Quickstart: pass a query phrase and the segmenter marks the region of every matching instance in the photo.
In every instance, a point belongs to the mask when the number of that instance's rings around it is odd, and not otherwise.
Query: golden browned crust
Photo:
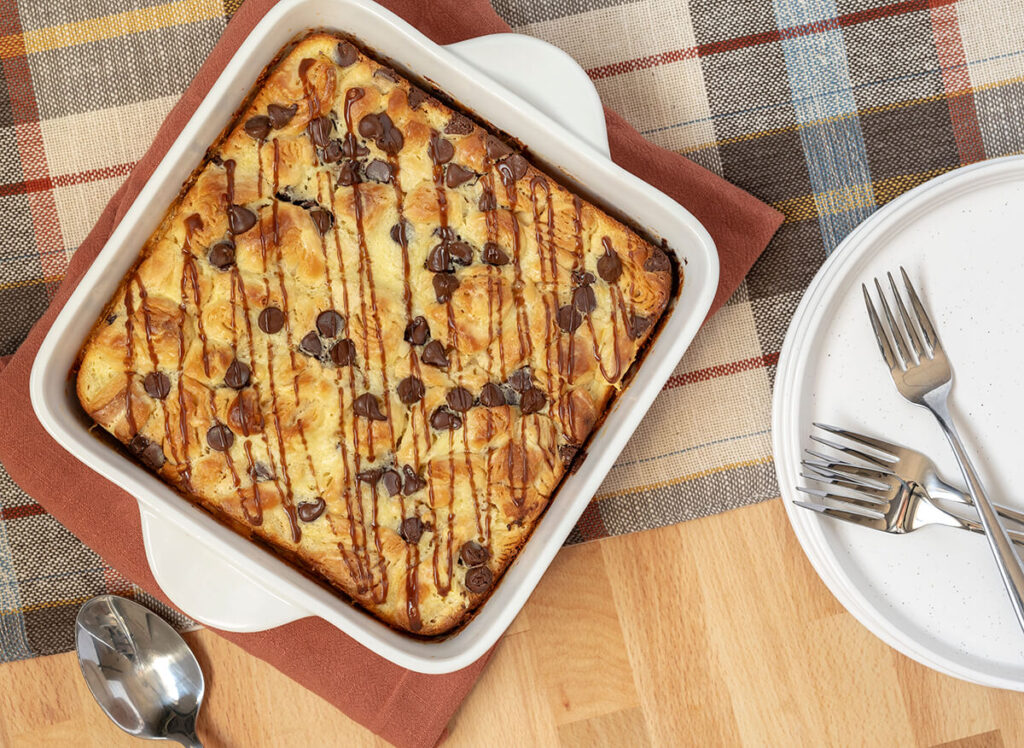
[[[163,479],[223,520],[249,530],[392,625],[425,636],[450,631],[485,599],[532,529],[576,453],[590,434],[670,298],[673,269],[665,254],[588,202],[580,200],[478,126],[334,35],[316,31],[299,42],[276,66],[149,241],[82,350],[76,388],[84,409]],[[412,330],[430,330],[426,343]]]

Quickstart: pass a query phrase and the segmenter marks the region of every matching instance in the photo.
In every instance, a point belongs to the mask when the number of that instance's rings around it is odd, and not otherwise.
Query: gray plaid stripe
[[[513,28],[539,22],[547,21],[601,9],[643,2],[643,0],[492,0],[491,4],[499,15]]]

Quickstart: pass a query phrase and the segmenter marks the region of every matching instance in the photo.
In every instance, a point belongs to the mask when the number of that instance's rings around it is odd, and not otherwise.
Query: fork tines
[[[903,300],[891,273],[886,273],[902,325],[898,322],[890,307],[879,281],[875,279],[874,283],[888,327],[888,332],[882,323],[873,303],[866,285],[862,284],[862,290],[869,317],[882,355],[890,369],[905,369],[933,356],[940,345],[935,330],[905,269],[901,266],[900,271],[914,314],[912,318]]]

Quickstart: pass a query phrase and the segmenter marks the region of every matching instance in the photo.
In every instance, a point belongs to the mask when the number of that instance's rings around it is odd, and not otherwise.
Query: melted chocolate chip
[[[492,135],[485,136],[485,151],[487,155],[491,160],[495,161],[499,160],[512,153],[512,148],[502,141]]]
[[[106,322],[108,326],[113,324],[116,320],[117,318],[117,314],[109,314],[106,318]]]
[[[597,307],[595,292],[589,285],[584,285],[576,288],[573,293],[572,298],[572,304],[574,308],[584,315],[591,313]]]
[[[433,277],[433,285],[437,302],[444,303],[450,300],[454,292],[460,285],[459,281],[454,275],[444,274],[438,274]]]
[[[390,496],[395,496],[401,491],[401,478],[399,473],[393,469],[386,469],[381,476],[381,483]]]
[[[614,283],[622,276],[622,263],[614,249],[611,248],[610,242],[606,241],[604,243],[605,253],[598,259],[597,266],[597,270],[600,277],[608,283]]]
[[[510,259],[507,253],[502,250],[497,243],[489,241],[485,243],[481,256],[482,261],[486,264],[494,266],[502,266],[508,264]]]
[[[401,132],[398,128],[392,126],[384,132],[381,138],[377,140],[377,146],[387,154],[394,155],[398,154],[401,150],[404,143],[404,138]]]
[[[594,283],[596,279],[592,273],[578,270],[573,270],[571,274],[572,281],[575,286],[588,286]]]
[[[358,126],[358,131],[363,137],[374,140],[379,148],[386,153],[393,155],[400,151],[404,142],[403,134],[394,125],[388,114],[384,113],[369,114],[362,118]]]
[[[413,516],[403,520],[401,524],[399,534],[408,543],[417,543],[422,535],[423,529],[423,524],[419,517]]]
[[[357,481],[372,485],[378,482],[382,474],[382,468],[372,468],[360,472],[356,475]]]
[[[322,149],[321,154],[321,160],[325,163],[330,164],[337,163],[343,156],[343,148],[341,143],[337,140],[332,140],[326,148]]]
[[[631,319],[627,327],[627,332],[630,338],[634,340],[639,339],[647,330],[651,325],[651,319],[640,315],[634,315]]]
[[[404,404],[409,405],[416,403],[425,395],[425,388],[423,382],[418,378],[414,376],[410,376],[403,379],[399,382],[397,390],[400,401]]]
[[[488,550],[475,541],[468,541],[462,545],[459,555],[461,560],[466,566],[473,567],[482,565],[489,559],[490,555]]]
[[[330,144],[333,125],[332,120],[326,116],[320,116],[310,121],[307,126],[307,132],[314,145],[323,148]]]
[[[374,140],[380,137],[383,132],[383,127],[380,120],[380,114],[372,113],[363,117],[358,124],[358,131],[361,136],[368,139]]]
[[[138,433],[130,442],[128,446],[129,450],[147,467],[153,470],[157,470],[165,464],[166,459],[161,446],[157,443]]]
[[[321,516],[324,512],[326,507],[326,503],[322,497],[317,497],[310,501],[306,501],[298,503],[297,508],[297,514],[300,520],[307,523],[313,522]]]
[[[330,358],[335,365],[341,367],[348,366],[354,363],[356,359],[356,347],[354,342],[350,339],[346,338],[339,341],[330,349]]]
[[[430,417],[430,425],[436,430],[456,430],[462,426],[462,421],[461,417],[445,408],[437,408]]]
[[[256,461],[249,469],[248,474],[253,482],[266,482],[274,479],[274,475],[270,467],[265,463],[261,461]]]
[[[499,407],[505,404],[505,400],[504,393],[498,385],[489,382],[481,389],[480,400],[481,404],[487,407]]]
[[[453,271],[448,243],[442,243],[435,246],[428,255],[425,264],[426,268],[432,272],[437,273],[445,273]]]
[[[450,188],[454,189],[472,179],[477,175],[475,173],[457,164],[453,163],[446,166],[445,184]]]
[[[353,159],[361,158],[368,155],[370,151],[367,147],[360,143],[353,133],[347,133],[345,136],[341,146],[343,155],[348,158]]]
[[[365,174],[368,180],[380,183],[389,183],[392,178],[392,167],[386,162],[378,159],[374,159],[365,168]]]
[[[521,154],[514,153],[505,159],[499,164],[499,170],[505,175],[510,175],[514,181],[517,181],[525,176],[528,170],[529,164]]]
[[[422,363],[440,368],[448,368],[449,361],[443,346],[439,341],[433,340],[424,347],[421,357]]]
[[[547,401],[545,395],[537,387],[532,387],[521,394],[520,407],[523,414],[528,415],[540,411],[546,405]]]
[[[645,262],[644,267],[645,271],[658,272],[665,272],[670,270],[671,264],[667,254],[660,249],[654,248],[651,254]]]
[[[454,157],[454,147],[451,142],[435,133],[431,137],[428,147],[428,153],[434,164],[439,165],[449,162]]]
[[[493,573],[487,566],[479,566],[469,569],[466,574],[465,583],[467,588],[471,593],[478,594],[486,592],[490,587],[493,581]]]
[[[263,427],[263,418],[259,403],[254,391],[250,389],[244,389],[234,398],[228,409],[228,424],[232,430],[245,436],[260,432]]]
[[[525,392],[533,386],[531,369],[527,366],[519,369],[511,373],[508,378],[507,383],[513,390],[519,393]]]
[[[485,188],[482,193],[478,203],[478,207],[480,211],[491,211],[497,209],[497,200],[494,192],[489,189]]]
[[[402,493],[406,496],[410,495],[426,487],[427,482],[416,474],[417,473],[408,465],[403,468],[404,478]]]
[[[472,394],[465,388],[460,386],[455,388],[447,393],[446,398],[449,408],[457,412],[466,412],[472,407],[474,399]]]
[[[459,264],[465,266],[472,263],[474,254],[472,249],[468,243],[461,241],[453,241],[448,246],[448,250],[453,260]]]
[[[353,410],[356,415],[374,421],[386,421],[386,416],[381,412],[377,398],[368,392],[356,398],[353,405]]]
[[[228,426],[221,424],[214,424],[208,431],[206,435],[206,439],[209,446],[214,450],[224,452],[228,451],[234,442],[234,434]]]
[[[341,164],[338,174],[337,181],[339,186],[348,187],[358,183],[361,181],[357,166],[354,162],[348,161]]]
[[[297,104],[293,104],[287,107],[276,104],[270,104],[268,107],[268,117],[273,128],[280,129],[284,127],[290,122],[297,112]]]
[[[271,121],[268,116],[258,115],[247,120],[244,125],[244,129],[247,134],[254,139],[260,141],[265,140],[271,129]]]
[[[263,309],[258,316],[258,325],[261,330],[268,334],[273,334],[279,332],[283,326],[285,321],[285,317],[281,309],[271,306]]]
[[[473,123],[468,118],[461,114],[457,113],[453,113],[452,117],[446,126],[444,132],[447,134],[455,134],[464,135],[473,132]]]
[[[443,243],[450,243],[456,239],[456,234],[454,229],[448,226],[438,226],[433,233],[440,238]]]
[[[257,222],[257,215],[251,210],[239,205],[231,205],[228,209],[229,226],[232,233],[236,235],[243,234],[254,226]]]
[[[390,238],[402,247],[408,246],[408,230],[405,222],[399,222],[392,226],[390,233]]]
[[[309,215],[313,222],[318,232],[321,236],[325,235],[334,226],[334,215],[328,210],[320,208],[309,211]]]
[[[413,345],[423,345],[430,337],[429,325],[423,316],[417,316],[406,327],[404,338],[407,342]]]
[[[325,337],[332,338],[341,333],[344,328],[345,321],[343,315],[332,309],[321,312],[317,317],[316,322],[316,329]]]
[[[336,60],[339,66],[343,67],[347,67],[353,64],[357,61],[359,56],[356,47],[348,41],[343,40],[336,46]]]
[[[170,393],[171,383],[169,378],[164,372],[151,372],[144,377],[143,383],[146,393],[151,397],[155,399],[164,399]]]
[[[557,313],[557,323],[560,329],[566,332],[572,333],[576,331],[582,323],[583,317],[579,310],[572,305],[565,305],[560,307]]]
[[[421,89],[414,86],[410,86],[410,90],[408,94],[408,100],[409,106],[413,109],[417,109],[422,102],[429,98],[427,94]]]
[[[226,240],[216,243],[210,250],[207,259],[211,265],[221,270],[227,269],[235,264],[235,245],[231,242]]]
[[[392,82],[399,82],[399,78],[395,72],[388,68],[380,67],[373,72],[373,76],[383,78]]]
[[[251,373],[250,367],[236,358],[229,365],[225,373],[224,380],[225,384],[234,389],[241,389],[245,387],[249,384]]]
[[[567,467],[571,465],[579,451],[579,447],[573,445],[567,444],[559,447],[559,456],[562,463]]]
[[[316,332],[311,331],[302,338],[299,345],[300,352],[313,357],[319,357],[322,353],[323,349],[322,344]]]

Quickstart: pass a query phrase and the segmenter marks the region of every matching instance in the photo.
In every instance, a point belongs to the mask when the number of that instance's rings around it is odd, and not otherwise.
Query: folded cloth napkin
[[[28,379],[32,361],[55,316],[230,57],[259,20],[274,4],[274,0],[248,0],[236,13],[216,47],[156,135],[156,140],[97,220],[97,224],[75,254],[53,303],[0,376],[0,423],[4,424],[0,458],[14,480],[62,523],[129,579],[162,598],[145,559],[136,504],[131,496],[72,458],[45,433],[28,404]],[[263,633],[222,635],[274,666],[390,742],[400,746],[433,746],[444,734],[447,723],[479,675],[487,657],[460,672],[442,676],[426,676],[401,669],[369,651],[319,618],[307,618]],[[608,132],[614,161],[681,202],[706,226],[716,242],[721,260],[721,279],[714,309],[728,298],[781,223],[782,215],[685,158],[651,145],[614,112],[607,112]],[[383,0],[385,5],[441,44],[510,30],[485,0]]]

